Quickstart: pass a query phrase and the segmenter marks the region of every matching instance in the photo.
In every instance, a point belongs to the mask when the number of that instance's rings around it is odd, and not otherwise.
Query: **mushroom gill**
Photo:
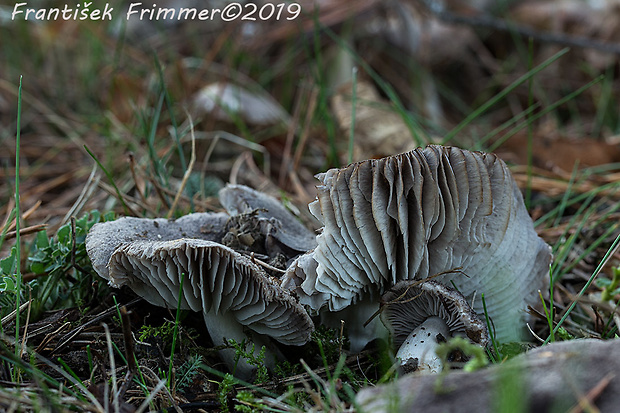
[[[153,304],[170,307],[176,307],[183,278],[183,290],[180,303],[182,308],[216,315],[230,312],[236,322],[258,333],[267,335],[284,344],[301,346],[309,340],[313,324],[306,312],[287,291],[281,289],[278,283],[270,278],[263,269],[248,258],[218,243],[196,239],[179,239],[168,241],[139,241],[123,244],[114,251],[108,263],[110,284],[115,287],[126,285]],[[211,336],[214,341],[221,341],[222,337]],[[213,326],[206,325],[211,334]]]
[[[320,182],[317,198],[308,208],[325,225],[317,238],[317,247],[290,266],[282,285],[296,290],[302,303],[322,312],[325,320],[344,320],[348,322],[352,347],[358,350],[377,335],[377,322],[370,330],[358,327],[379,307],[379,296],[399,281],[425,279],[432,276],[434,280],[445,284],[452,283],[470,301],[478,315],[483,313],[481,295],[484,294],[488,312],[494,323],[496,336],[501,342],[523,339],[527,306],[537,303],[537,291],[546,288],[551,257],[550,247],[537,235],[523,203],[522,196],[505,163],[494,155],[455,148],[432,145],[398,155],[354,163],[342,169],[332,169],[316,176]],[[439,275],[456,269],[460,273]]]
[[[264,344],[267,349],[267,363],[273,364],[278,351],[270,339],[286,345],[302,345],[308,341],[315,326],[306,311],[290,292],[281,288],[280,281],[268,274],[260,262],[251,251],[238,251],[221,244],[231,229],[241,236],[240,227],[231,227],[231,219],[237,224],[253,216],[250,211],[247,216],[222,213],[194,213],[175,220],[122,217],[115,221],[95,224],[87,236],[86,247],[97,273],[115,287],[127,286],[152,304],[172,308],[190,309],[202,313],[210,335],[215,345],[225,344],[225,339],[234,339],[239,343],[248,338],[254,343],[256,355]],[[297,247],[307,241],[296,244],[293,240],[298,230],[286,215],[287,211],[282,207],[278,211],[275,199],[260,196],[256,206],[265,216],[261,218],[257,234],[265,238],[274,237],[273,245],[279,252],[278,242],[288,249],[285,254],[278,253],[288,260],[299,254],[290,245]],[[235,375],[246,379],[250,378],[255,368],[240,360]],[[235,366],[234,350],[222,350],[221,355],[232,370]],[[235,187],[236,192],[252,195],[252,189]],[[232,214],[239,212],[233,201],[229,210]],[[276,216],[269,216],[269,210],[273,210]]]

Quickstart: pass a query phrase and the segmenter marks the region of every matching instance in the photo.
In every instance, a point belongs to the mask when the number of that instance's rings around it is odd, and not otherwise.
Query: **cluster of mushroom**
[[[482,294],[498,341],[513,341],[523,339],[527,306],[536,304],[537,292],[545,288],[551,258],[550,247],[537,236],[519,191],[505,163],[493,155],[440,146],[432,146],[385,158],[364,161],[317,175],[319,181],[317,200],[308,206],[323,225],[318,237],[304,227],[275,199],[243,186],[228,185],[219,196],[229,214],[192,214],[174,221],[127,218],[94,226],[87,239],[87,249],[97,272],[115,286],[127,285],[154,304],[176,308],[182,276],[184,277],[181,307],[202,311],[214,343],[221,343],[223,337],[241,340],[248,334],[258,347],[265,344],[275,358],[277,351],[265,337],[271,337],[280,343],[298,345],[306,343],[314,326],[306,310],[319,315],[323,324],[337,326],[344,319],[353,353],[362,349],[370,340],[391,335],[403,364],[433,371],[442,368],[433,350],[438,343],[458,334],[483,347],[489,338],[483,315]],[[271,264],[260,265],[263,259],[280,262],[287,272],[278,280],[267,272]],[[253,371],[246,365],[236,374],[247,377]],[[231,362],[233,355],[222,355]],[[380,311],[381,318],[371,318]]]
[[[314,234],[298,222],[295,217],[273,198],[244,186],[228,185],[220,191],[220,200],[229,213],[196,213],[174,220],[125,217],[93,226],[86,239],[86,247],[96,272],[116,287],[127,286],[150,303],[163,307],[187,309],[203,313],[206,325],[215,346],[225,344],[225,340],[233,339],[240,343],[248,338],[254,343],[257,354],[264,345],[267,350],[267,363],[272,366],[279,352],[270,339],[286,345],[304,345],[309,339],[315,325],[305,310],[289,292],[281,288],[279,279],[272,274],[280,263],[282,273],[288,260],[316,246]],[[234,349],[220,351],[222,357],[236,375],[246,379],[251,377],[256,368],[239,359],[236,366]]]

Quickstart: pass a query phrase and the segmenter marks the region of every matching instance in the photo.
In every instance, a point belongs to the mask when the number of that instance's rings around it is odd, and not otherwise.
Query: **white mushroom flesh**
[[[396,354],[396,358],[400,359],[402,366],[417,361],[417,371],[424,373],[439,373],[443,368],[443,363],[436,353],[437,346],[450,338],[449,328],[444,320],[438,317],[429,317],[423,323],[413,330],[405,340]]]

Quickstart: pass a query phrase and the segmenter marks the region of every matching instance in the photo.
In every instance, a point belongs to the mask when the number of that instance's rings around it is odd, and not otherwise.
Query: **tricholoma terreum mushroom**
[[[277,351],[268,337],[287,345],[301,345],[307,342],[315,326],[304,309],[289,292],[282,289],[278,280],[265,271],[270,265],[260,265],[253,252],[237,251],[221,244],[228,231],[234,229],[239,235],[243,217],[219,213],[194,213],[172,221],[164,219],[144,219],[127,217],[93,226],[86,240],[87,251],[98,274],[109,281],[113,287],[127,286],[152,304],[173,308],[177,307],[182,278],[181,308],[202,312],[210,335],[215,345],[224,344],[224,338],[240,342],[248,338],[255,344],[256,354],[263,345],[267,347],[268,363],[273,364]],[[278,248],[278,254],[282,254],[282,249],[293,250],[308,241],[308,234],[302,231],[300,243],[293,242],[298,227],[289,228],[287,223],[273,217],[265,220],[263,238],[272,236],[286,248]],[[239,377],[248,379],[256,368],[240,360],[235,373]],[[281,218],[287,212],[280,204],[278,211],[270,199],[261,209],[268,209]],[[224,350],[221,355],[232,369],[235,354],[233,350]],[[245,186],[224,189],[252,195],[254,191]],[[254,215],[248,212],[248,220]]]
[[[302,303],[321,314],[323,323],[337,325],[343,319],[348,329],[352,351],[359,351],[376,336],[387,336],[387,331],[375,318],[367,328],[361,327],[378,310],[381,295],[400,281],[432,279],[446,285],[453,284],[472,306],[476,314],[483,314],[482,293],[498,340],[506,342],[524,339],[528,305],[537,305],[539,292],[547,285],[551,256],[550,247],[537,235],[523,202],[522,196],[505,163],[494,155],[448,147],[430,145],[426,148],[380,159],[367,160],[317,175],[319,182],[317,200],[310,204],[310,210],[324,225],[315,249],[299,257],[288,269],[282,285],[296,291]],[[447,274],[457,268],[457,274]]]

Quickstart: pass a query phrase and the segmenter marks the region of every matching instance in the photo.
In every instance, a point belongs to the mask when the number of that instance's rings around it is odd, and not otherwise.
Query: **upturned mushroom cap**
[[[230,217],[226,214],[199,213],[186,216],[177,220],[126,218],[94,225],[86,239],[87,251],[98,274],[109,281],[112,286],[119,287],[126,285],[137,294],[153,304],[175,309],[179,303],[179,294],[182,278],[183,286],[180,303],[181,308],[202,312],[211,337],[216,345],[224,344],[224,338],[242,341],[248,336],[257,345],[256,353],[262,345],[270,346],[267,336],[287,345],[301,345],[307,342],[315,326],[305,310],[288,291],[282,290],[278,280],[271,277],[251,259],[218,243],[224,235],[224,229]],[[254,368],[241,362],[236,375],[249,379]],[[225,350],[223,356],[229,365],[233,368],[234,352]]]
[[[340,311],[361,300],[378,303],[380,294],[400,281],[422,279],[458,268],[466,275],[442,275],[434,279],[442,283],[453,282],[460,292],[470,301],[475,297],[473,308],[479,314],[483,313],[481,294],[484,293],[489,315],[493,319],[496,336],[500,341],[515,341],[523,338],[527,305],[537,304],[537,290],[543,290],[548,282],[548,273],[551,257],[550,247],[536,234],[520,193],[505,163],[494,155],[434,145],[385,158],[354,163],[343,169],[332,169],[316,176],[320,181],[317,200],[310,204],[310,210],[324,225],[310,258],[300,258],[285,278],[283,284],[296,290],[301,302],[316,310]]]
[[[382,296],[381,303],[381,320],[390,332],[394,346],[399,348],[412,331],[430,317],[437,317],[444,320],[452,337],[459,336],[469,339],[473,343],[485,347],[489,341],[488,332],[485,324],[481,319],[471,308],[461,293],[451,288],[434,281],[403,281],[398,283]]]
[[[159,219],[121,218],[115,221],[94,225],[87,237],[86,244],[88,253],[98,274],[108,280],[113,287],[127,286],[153,304],[174,308],[177,306],[181,278],[183,273],[187,277],[183,282],[182,308],[196,311],[220,313],[232,312],[239,323],[259,333],[268,335],[285,344],[303,344],[309,340],[313,325],[306,312],[287,291],[282,290],[277,280],[273,280],[263,269],[248,258],[214,241],[221,238],[221,232],[228,218],[226,214],[197,213],[189,215],[174,221]]]
[[[231,249],[214,242],[195,239],[180,239],[169,241],[137,241],[122,244],[113,253],[108,263],[110,284],[116,287],[126,285],[152,303],[173,308],[177,305],[181,280],[184,276],[181,306],[198,312],[221,314],[230,313],[238,323],[260,334],[264,334],[284,344],[301,345],[307,342],[313,329],[313,323],[305,311],[288,292],[281,289],[277,281],[272,279],[256,263]]]

